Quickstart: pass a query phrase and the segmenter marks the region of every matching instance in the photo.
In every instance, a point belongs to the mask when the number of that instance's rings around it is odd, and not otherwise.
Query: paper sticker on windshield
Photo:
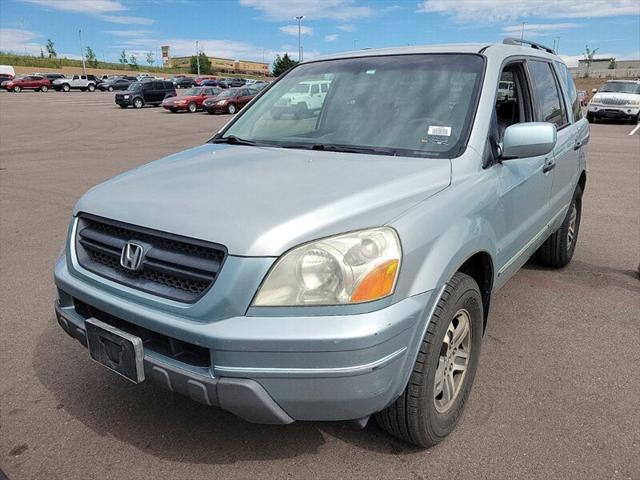
[[[451,127],[443,126],[429,126],[427,134],[429,135],[440,136],[447,136],[447,137],[451,136]]]
[[[448,143],[450,139],[451,135],[451,127],[445,126],[429,126],[426,134],[426,138],[422,138],[421,141],[423,143],[430,143],[443,145]]]

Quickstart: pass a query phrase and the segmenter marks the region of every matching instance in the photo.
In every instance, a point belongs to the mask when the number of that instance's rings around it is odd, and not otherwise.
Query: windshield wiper
[[[251,141],[240,138],[234,135],[228,135],[230,136],[216,138],[212,139],[212,143],[224,143],[236,145],[242,145],[255,146],[256,142]]]
[[[314,144],[309,147],[312,150],[318,150],[351,153],[377,154],[384,155],[389,155],[396,156],[397,154],[396,150],[390,148],[378,147],[361,146],[318,143],[319,144]]]

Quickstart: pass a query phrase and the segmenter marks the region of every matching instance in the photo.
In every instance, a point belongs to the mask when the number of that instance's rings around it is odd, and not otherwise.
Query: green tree
[[[119,59],[119,63],[123,65],[124,65],[128,64],[128,60],[127,58],[126,51],[123,49],[120,55]]]
[[[200,74],[211,74],[211,63],[209,59],[203,51],[199,55],[200,70]],[[198,56],[192,56],[190,60],[190,73],[198,73]]]
[[[150,51],[146,53],[146,61],[150,67],[151,66],[153,65],[155,60],[154,57],[153,53]]]
[[[129,65],[130,65],[132,69],[137,70],[138,68],[138,64],[137,59],[135,55],[131,55],[129,58]]]
[[[584,52],[585,59],[587,66],[585,77],[589,77],[591,65],[593,62],[595,55],[599,49],[597,48],[590,50],[588,46],[585,46],[585,54]]]
[[[86,52],[85,56],[87,64],[91,67],[96,69],[98,65],[98,61],[96,56],[94,52],[90,46],[86,46]]]
[[[274,61],[273,66],[272,72],[274,76],[278,77],[285,72],[299,63],[298,61],[292,60],[286,52],[283,56],[277,55]]]
[[[47,51],[49,59],[50,58],[57,58],[57,53],[55,49],[54,42],[50,39],[48,39],[45,47]]]

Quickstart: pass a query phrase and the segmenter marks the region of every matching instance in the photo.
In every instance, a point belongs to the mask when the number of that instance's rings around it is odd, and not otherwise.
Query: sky
[[[116,61],[123,49],[144,64],[148,52],[152,52],[157,60],[160,45],[170,45],[172,56],[193,55],[196,51],[196,40],[207,55],[236,59],[272,62],[276,54],[289,53],[295,60],[298,56],[298,28],[295,16],[302,15],[302,41],[305,60],[332,53],[357,49],[408,45],[477,42],[500,42],[506,36],[520,37],[524,21],[525,38],[549,45],[559,45],[558,51],[572,67],[584,56],[585,46],[598,49],[598,56],[625,59],[640,59],[640,0],[315,0],[0,0],[0,51],[39,55],[48,38],[53,41],[59,56],[80,58],[80,28],[84,46],[91,46],[99,60]]]

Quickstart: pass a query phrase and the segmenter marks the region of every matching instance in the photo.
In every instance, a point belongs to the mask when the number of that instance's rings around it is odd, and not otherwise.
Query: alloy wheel
[[[470,358],[471,340],[471,320],[469,312],[461,308],[453,317],[449,325],[442,344],[434,381],[434,401],[436,410],[440,413],[445,413],[453,404],[462,388]]]
[[[567,232],[567,250],[569,251],[573,245],[575,238],[576,234],[577,220],[577,207],[575,202],[572,202],[571,208],[568,227]]]

